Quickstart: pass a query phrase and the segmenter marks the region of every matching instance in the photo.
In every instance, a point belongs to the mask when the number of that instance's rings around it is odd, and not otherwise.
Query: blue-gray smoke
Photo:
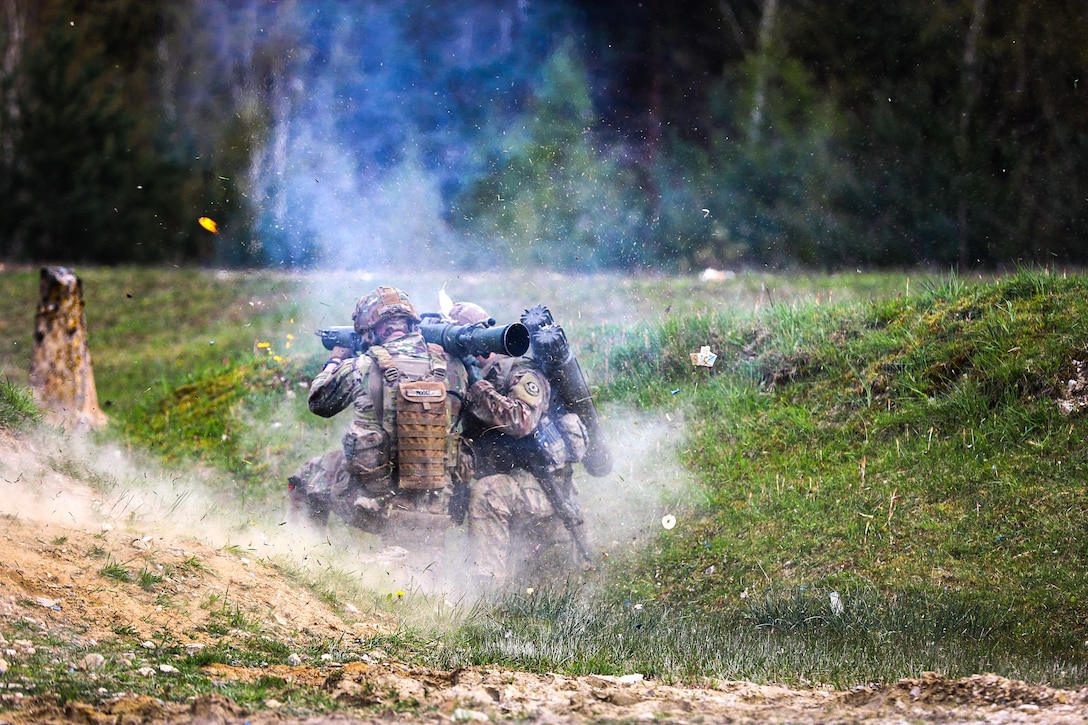
[[[247,103],[260,104],[269,124],[252,160],[245,186],[263,256],[270,262],[374,269],[428,261],[434,267],[458,254],[448,226],[449,200],[484,169],[487,144],[495,145],[501,121],[519,114],[545,61],[564,39],[581,33],[581,16],[572,2],[520,0],[476,0],[462,3],[403,0],[269,2],[265,0],[203,0],[200,5],[204,31],[216,33],[217,65],[236,79],[233,104],[244,112]]]

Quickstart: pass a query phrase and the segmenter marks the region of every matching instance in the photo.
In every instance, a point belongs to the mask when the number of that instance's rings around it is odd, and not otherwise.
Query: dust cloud
[[[579,468],[576,477],[581,501],[596,546],[605,551],[628,551],[644,544],[647,538],[661,532],[663,515],[674,512],[689,499],[692,488],[692,476],[678,463],[677,450],[682,440],[684,422],[679,413],[661,410],[646,412],[623,408],[604,408],[601,412],[614,463],[613,470],[608,476],[592,478]]]
[[[350,529],[333,515],[327,531],[315,536],[286,526],[284,510],[248,508],[224,475],[198,465],[183,471],[168,470],[136,451],[49,429],[27,436],[0,435],[0,517],[61,524],[94,534],[107,531],[164,548],[189,540],[230,551],[241,558],[270,560],[316,587],[354,599],[416,593],[442,607],[476,599],[481,592],[467,591],[469,543],[464,527],[450,528],[445,562],[418,561],[405,549],[383,548],[378,538]],[[643,412],[618,407],[601,409],[602,421],[615,462],[612,473],[595,479],[577,467],[576,479],[594,553],[629,553],[662,530],[662,515],[674,511],[685,500],[691,481],[675,457],[684,425],[677,413]]]
[[[410,576],[397,569],[403,552],[378,551],[371,542],[344,537],[308,539],[285,526],[281,510],[255,510],[233,491],[237,489],[219,473],[197,465],[182,471],[167,470],[143,454],[84,436],[49,428],[16,438],[0,431],[0,517],[47,524],[55,523],[93,534],[129,535],[138,548],[184,546],[184,541],[196,541],[214,548],[228,550],[244,560],[271,560],[317,586],[330,579],[350,580],[357,591],[387,592],[410,585]]]

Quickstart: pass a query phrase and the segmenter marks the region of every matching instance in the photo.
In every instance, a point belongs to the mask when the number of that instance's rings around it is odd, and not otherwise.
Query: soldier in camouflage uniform
[[[449,523],[448,507],[451,488],[451,473],[458,463],[459,421],[467,377],[463,362],[449,357],[440,346],[426,343],[419,331],[420,318],[403,290],[382,286],[360,299],[353,316],[354,327],[369,347],[359,355],[338,346],[311,384],[308,400],[310,411],[327,418],[351,407],[354,416],[339,449],[308,461],[289,481],[288,522],[323,532],[332,511],[351,525],[380,536],[385,545],[399,546],[432,558],[441,550]]]
[[[463,435],[472,451],[475,479],[470,486],[467,516],[474,578],[482,585],[501,586],[526,574],[531,567],[553,558],[568,571],[573,561],[570,535],[561,522],[537,478],[540,469],[530,462],[540,456],[535,440],[543,425],[562,430],[561,452],[551,459],[550,473],[568,496],[573,496],[572,466],[586,451],[587,432],[577,415],[549,416],[551,405],[551,385],[533,358],[493,355],[480,361],[483,377],[468,389]],[[458,324],[469,324],[489,318],[486,312],[474,303],[456,303],[448,315]]]

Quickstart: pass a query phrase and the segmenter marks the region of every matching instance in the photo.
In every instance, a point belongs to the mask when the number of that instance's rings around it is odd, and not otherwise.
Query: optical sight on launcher
[[[449,355],[460,358],[467,356],[485,356],[495,353],[516,357],[524,355],[530,349],[530,336],[528,328],[520,323],[494,327],[483,322],[467,325],[460,325],[449,323],[424,323],[420,327],[421,334],[427,342],[440,345]],[[335,326],[316,330],[315,334],[320,338],[323,346],[329,350],[339,347],[347,348],[357,353],[366,351],[368,345],[351,326]]]

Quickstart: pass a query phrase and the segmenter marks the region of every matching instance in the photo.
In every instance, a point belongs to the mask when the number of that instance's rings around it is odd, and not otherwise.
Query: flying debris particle
[[[676,524],[676,518],[673,514],[668,514],[663,516],[661,520],[661,524],[664,529],[669,530],[673,529]]]
[[[710,213],[709,209],[704,208],[700,211],[702,211],[704,218],[704,219],[708,217]]]
[[[206,230],[213,233],[217,233],[218,229],[217,224],[214,220],[208,217],[200,217],[197,222]]]
[[[444,316],[448,316],[454,304],[453,300],[446,291],[446,286],[444,283],[438,294],[439,298],[439,305],[440,311]]]

